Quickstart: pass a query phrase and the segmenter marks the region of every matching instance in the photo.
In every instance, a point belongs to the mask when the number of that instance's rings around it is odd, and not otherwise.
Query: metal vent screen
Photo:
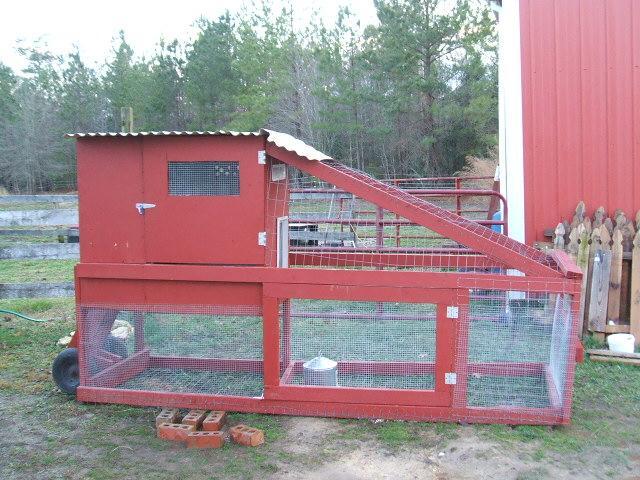
[[[230,161],[216,161],[214,162],[169,162],[169,194],[176,196],[219,196],[240,195],[239,163]]]

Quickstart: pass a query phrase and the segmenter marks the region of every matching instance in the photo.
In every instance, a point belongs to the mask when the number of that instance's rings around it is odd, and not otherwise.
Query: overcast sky
[[[120,29],[124,29],[128,41],[138,54],[149,55],[160,38],[187,40],[192,38],[194,33],[193,23],[200,15],[214,19],[227,9],[233,13],[250,7],[251,2],[242,0],[187,0],[177,1],[155,0],[112,0],[100,2],[89,0],[81,1],[23,0],[3,3],[0,15],[0,60],[18,72],[24,65],[16,51],[16,41],[23,40],[28,44],[37,39],[44,41],[53,53],[68,53],[76,44],[84,60],[91,65],[101,64],[110,53],[113,39]],[[377,22],[373,0],[291,0],[295,10],[295,18],[299,27],[318,19],[313,13],[317,11],[325,23],[330,24],[334,22],[340,6],[347,4],[363,25]],[[284,0],[269,0],[275,10],[290,2]]]

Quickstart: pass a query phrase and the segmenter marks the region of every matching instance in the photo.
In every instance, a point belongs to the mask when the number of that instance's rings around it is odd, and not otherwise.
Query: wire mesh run
[[[282,384],[378,388],[430,390],[434,389],[434,373],[436,342],[436,306],[431,304],[293,299],[281,304],[281,326]],[[314,371],[313,360],[319,357],[337,363],[336,374],[326,373],[327,382],[317,381],[318,376],[311,375]]]
[[[267,193],[268,211],[288,216],[288,242],[291,267],[310,266],[324,268],[397,269],[424,271],[451,271],[500,273],[506,270],[504,264],[481,255],[461,243],[441,235],[426,226],[420,225],[349,192],[292,168],[288,168],[286,181],[270,181]],[[460,197],[440,193],[434,197],[429,189],[408,189],[407,195],[420,201],[427,199],[443,211],[455,210],[481,224],[492,224],[479,213],[484,211],[480,205],[461,211]],[[274,238],[268,243],[267,264],[275,264],[278,239]],[[485,200],[476,198],[467,200],[482,202]],[[268,235],[277,235],[274,228]]]
[[[231,161],[217,161],[213,162],[168,162],[169,194],[175,196],[217,196],[240,195],[239,163]]]
[[[260,309],[252,306],[84,306],[80,308],[80,316],[85,373],[81,377],[81,385],[132,390],[243,396],[253,397],[262,395],[263,386],[262,319]]]
[[[571,310],[572,296],[565,294],[526,294],[522,292],[471,290],[468,320],[468,332],[458,337],[457,371],[467,377],[466,392],[458,388],[456,402],[472,407],[510,410],[516,408],[561,409],[566,399],[566,390],[565,386],[570,355],[572,317]],[[465,398],[459,397],[467,393]]]

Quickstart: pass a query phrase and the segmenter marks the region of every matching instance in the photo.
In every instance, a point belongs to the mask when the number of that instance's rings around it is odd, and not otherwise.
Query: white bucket
[[[607,337],[607,341],[609,348],[612,352],[623,353],[634,353],[634,349],[635,337],[630,334],[612,334]]]

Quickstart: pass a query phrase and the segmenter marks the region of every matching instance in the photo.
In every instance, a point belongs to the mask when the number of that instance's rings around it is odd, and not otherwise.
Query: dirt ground
[[[235,478],[368,480],[373,479],[575,479],[640,479],[640,445],[635,445],[625,456],[609,449],[595,448],[587,452],[540,452],[538,443],[515,443],[492,440],[483,427],[396,422],[246,415],[235,414],[230,417],[230,424],[248,420],[267,430],[267,444],[253,449],[229,445],[220,450],[194,452],[177,445],[155,439],[153,426],[156,410],[118,406],[82,405],[52,390],[46,395],[0,395],[0,414],[4,420],[0,444],[0,479],[79,479],[196,478],[218,479]]]

